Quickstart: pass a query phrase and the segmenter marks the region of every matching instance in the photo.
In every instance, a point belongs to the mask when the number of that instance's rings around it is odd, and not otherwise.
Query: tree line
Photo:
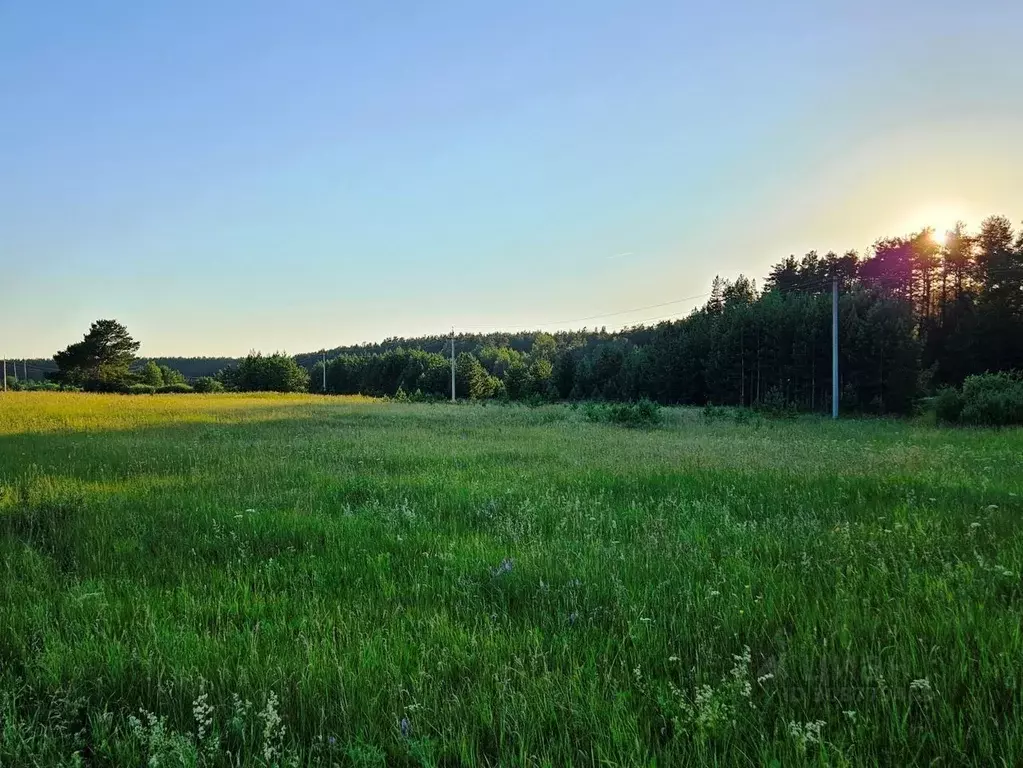
[[[56,370],[47,373],[47,380],[54,385],[88,391],[132,394],[240,391],[271,391],[286,392],[307,391],[309,383],[309,373],[290,356],[279,352],[268,356],[254,351],[243,359],[220,369],[215,376],[200,376],[189,379],[180,371],[155,360],[139,360],[136,355],[142,343],[133,339],[125,326],[115,320],[103,319],[93,323],[82,339],[54,355]]]
[[[715,278],[707,302],[684,318],[612,332],[600,330],[463,334],[456,337],[455,384],[459,399],[655,401],[666,404],[711,404],[826,412],[831,406],[831,286],[836,279],[841,287],[839,312],[840,406],[848,411],[905,414],[923,397],[982,373],[1023,370],[1023,230],[1016,234],[1007,218],[992,215],[972,234],[960,224],[943,239],[927,229],[909,236],[878,240],[868,253],[792,255],[772,267],[760,287],[744,274],[733,280]],[[298,355],[250,353],[246,358],[182,358],[142,361],[136,357],[140,346],[116,320],[99,320],[80,341],[55,354],[49,378],[63,386],[102,391],[323,391],[322,352]],[[450,396],[450,338],[438,335],[337,348],[327,353],[325,392],[420,399]]]
[[[714,281],[708,302],[684,318],[617,332],[598,331],[465,335],[456,337],[456,394],[463,398],[650,400],[668,404],[713,404],[828,411],[831,405],[831,346],[832,280],[838,279],[841,290],[839,312],[840,403],[843,409],[873,413],[908,413],[919,398],[983,372],[1023,370],[1023,231],[1016,235],[1006,217],[991,216],[972,234],[960,224],[943,239],[927,229],[909,236],[878,240],[868,254],[809,253],[800,258],[791,256],[772,267],[760,289],[749,277]],[[342,349],[327,361],[327,392],[407,397],[444,397],[450,392],[449,338],[431,336]],[[321,389],[322,365],[313,355],[298,358],[312,367],[311,389]]]

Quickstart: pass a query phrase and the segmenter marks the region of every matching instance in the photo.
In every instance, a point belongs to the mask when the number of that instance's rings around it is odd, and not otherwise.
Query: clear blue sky
[[[349,342],[489,325],[513,328],[642,306],[705,292],[714,273],[756,275],[792,251],[864,248],[877,236],[996,213],[1023,218],[1023,4],[1012,0],[891,0],[700,3],[662,2],[252,2],[0,2],[0,355],[45,356],[79,338],[93,319],[110,316],[125,322],[149,355],[243,354],[251,348],[300,352]],[[609,327],[689,309],[691,302],[607,319]]]

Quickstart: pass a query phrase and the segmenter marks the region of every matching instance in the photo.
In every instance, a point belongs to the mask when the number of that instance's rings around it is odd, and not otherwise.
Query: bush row
[[[940,391],[934,400],[934,409],[938,420],[943,423],[979,426],[1006,426],[1023,425],[1023,379],[1016,373],[1001,372],[975,375],[966,378],[961,389],[947,388]]]
[[[128,385],[122,390],[118,390],[122,394],[140,395],[147,394],[165,394],[190,393],[199,391],[190,385],[181,383],[159,386],[138,383]]]
[[[649,400],[645,399],[634,403],[588,403],[584,409],[584,416],[588,421],[610,423],[633,427],[654,426],[660,423],[661,419],[660,406]]]

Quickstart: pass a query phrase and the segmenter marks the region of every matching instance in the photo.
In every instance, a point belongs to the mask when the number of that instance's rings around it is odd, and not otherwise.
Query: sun
[[[949,232],[955,229],[958,222],[965,221],[969,218],[964,206],[951,203],[936,203],[922,206],[910,215],[906,217],[902,229],[906,234],[918,232],[929,228],[931,232],[930,237],[936,245],[944,245],[947,241]]]

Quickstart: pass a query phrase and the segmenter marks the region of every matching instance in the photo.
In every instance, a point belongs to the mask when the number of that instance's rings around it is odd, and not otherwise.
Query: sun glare
[[[906,233],[917,232],[930,227],[932,231],[932,236],[936,242],[944,242],[948,232],[954,229],[957,222],[964,221],[967,217],[962,208],[949,205],[936,205],[921,209],[912,216],[906,217],[904,228]]]
[[[962,207],[949,204],[936,204],[919,209],[912,216],[907,216],[901,230],[903,234],[915,233],[927,228],[931,228],[931,239],[937,244],[941,245],[946,243],[949,232],[955,229],[957,222],[967,220],[967,215]]]

